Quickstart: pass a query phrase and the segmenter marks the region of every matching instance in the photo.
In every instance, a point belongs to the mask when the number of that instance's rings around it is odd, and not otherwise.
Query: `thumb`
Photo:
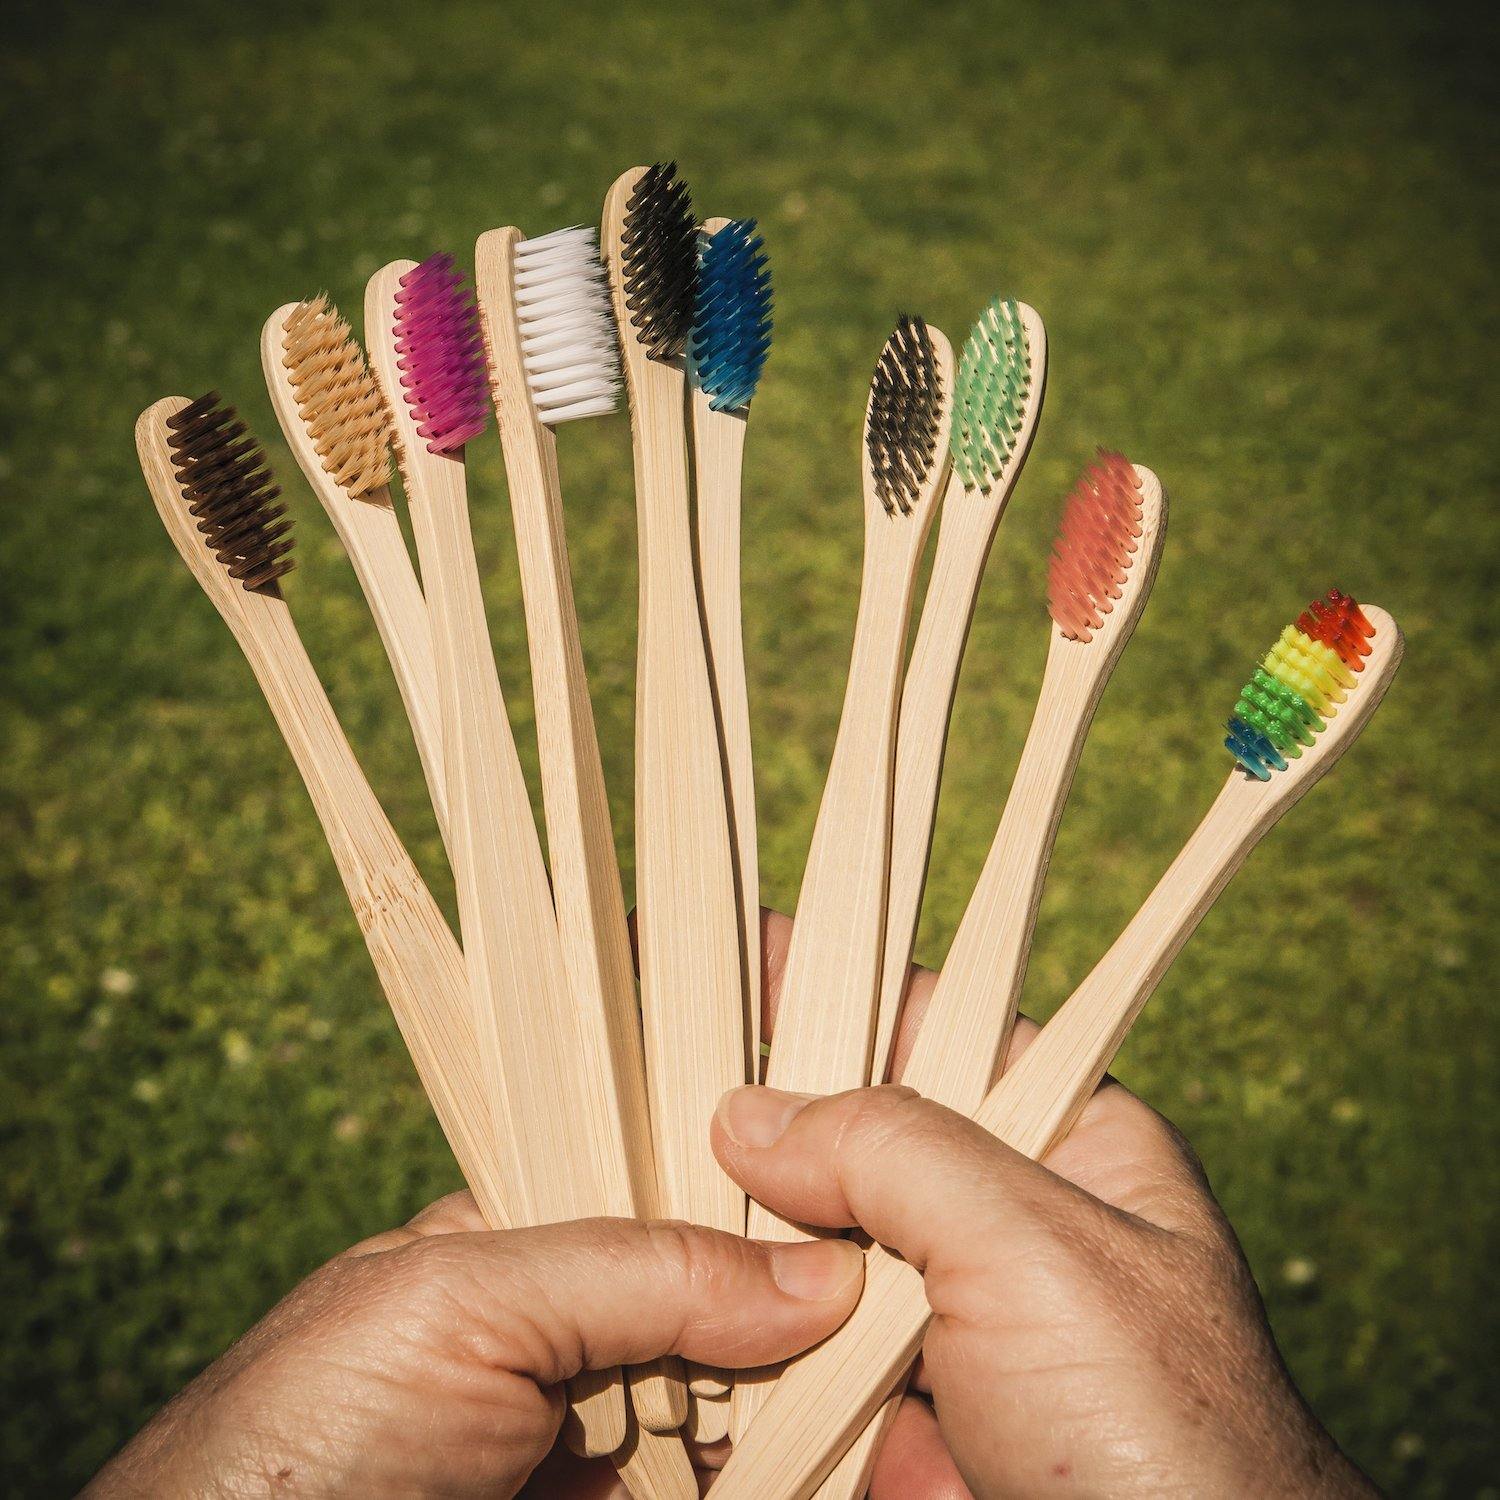
[[[924,1272],[935,1258],[966,1265],[992,1260],[998,1235],[1013,1249],[1025,1243],[1027,1227],[1051,1235],[1059,1213],[1075,1212],[1084,1219],[1113,1214],[1103,1203],[1002,1143],[973,1121],[900,1086],[881,1086],[821,1098],[750,1085],[732,1090],[721,1099],[712,1127],[713,1148],[725,1170],[755,1198],[793,1222],[833,1228],[857,1226]]]
[[[434,1234],[393,1253],[424,1258],[423,1276],[459,1296],[490,1341],[488,1360],[545,1384],[555,1384],[585,1370],[640,1364],[669,1353],[712,1366],[734,1368],[782,1361],[830,1334],[850,1314],[862,1288],[863,1258],[857,1247],[843,1240],[771,1245],[680,1222],[596,1219],[497,1233]]]

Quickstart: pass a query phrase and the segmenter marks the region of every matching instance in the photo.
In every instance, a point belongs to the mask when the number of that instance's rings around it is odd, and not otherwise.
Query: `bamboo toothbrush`
[[[1047,667],[1033,720],[993,846],[947,957],[901,1082],[964,1113],[976,1107],[1005,1053],[1024,976],[1036,912],[1058,824],[1094,710],[1149,597],[1165,533],[1166,500],[1155,475],[1103,451],[1078,482],[1065,508],[1050,566],[1049,605],[1053,620]],[[820,1500],[859,1496],[904,1392],[900,1383],[817,1492]],[[903,698],[897,784],[908,735],[938,749],[930,765],[940,769],[942,728],[912,715],[913,668],[909,668]],[[946,721],[952,683],[940,691],[925,683],[925,705]],[[920,812],[923,865],[931,804]],[[940,571],[936,564],[927,599],[932,602]],[[953,497],[950,482],[949,504],[963,505],[969,496]],[[884,1079],[886,1069],[877,1062],[871,1078]]]
[[[771,341],[771,278],[755,219],[715,219],[705,220],[690,348],[689,384],[700,591],[734,839],[747,1039],[746,1078],[759,1078],[761,1001],[760,911],[755,791],[741,611],[741,475],[748,414]]]
[[[922,903],[951,709],[976,600],[994,538],[1026,459],[1042,407],[1047,367],[1046,333],[1040,316],[1029,306],[996,297],[982,313],[963,348],[956,381],[951,439],[952,468],[942,506],[932,572],[903,689],[895,779],[891,873],[879,1006],[871,1081],[883,1082],[888,1071]]]
[[[1147,1000],[1207,911],[1259,840],[1346,752],[1380,703],[1400,662],[1404,641],[1393,618],[1335,592],[1287,627],[1236,704],[1226,743],[1238,764],[1202,822],[1122,935],[975,1112],[974,1119],[1015,1149],[1040,1159],[1066,1134],[1097,1086]],[[918,1271],[877,1246],[868,1251],[864,1295],[854,1314],[836,1334],[787,1370],[756,1428],[737,1448],[716,1484],[716,1500],[756,1500],[768,1494],[795,1500],[811,1495],[851,1438],[875,1412],[918,1350],[930,1315]]]
[[[513,1210],[520,1223],[533,1224],[589,1216],[605,1208],[598,1153],[576,1101],[586,1058],[534,819],[497,676],[468,516],[463,445],[483,430],[488,399],[483,343],[475,310],[449,257],[437,255],[422,263],[396,262],[376,273],[366,292],[366,336],[375,373],[391,411],[432,627],[460,922],[482,1060],[510,1157],[506,1167],[518,1186]],[[569,1442],[591,1456],[613,1453],[626,1441],[626,1410],[620,1372],[588,1372],[570,1382]]]
[[[347,324],[323,296],[277,309],[263,326],[261,350],[265,379],[282,432],[307,481],[326,510],[353,565],[391,663],[416,743],[440,830],[447,839],[448,811],[431,635],[426,608],[389,490],[392,431],[388,412]]]
[[[636,802],[637,927],[648,1085],[662,1211],[735,1234],[744,1232],[745,1195],[722,1173],[708,1145],[708,1125],[721,1094],[746,1080],[746,1022],[729,810],[694,565],[685,438],[684,347],[690,331],[697,270],[697,235],[688,190],[670,163],[623,173],[606,196],[603,235],[631,409],[640,557],[636,719]],[[689,1370],[705,1392],[719,1388],[718,1376]]]
[[[636,985],[610,813],[576,617],[553,428],[560,423],[611,412],[618,401],[618,342],[595,230],[572,227],[526,241],[514,227],[482,234],[475,255],[478,307],[490,355],[491,393],[503,444],[526,615],[553,891],[569,977],[578,1006],[589,1073],[582,1100],[599,1153],[607,1213],[652,1219],[659,1214]],[[638,1419],[652,1431],[672,1430],[687,1418],[687,1399],[679,1362],[674,1359],[650,1370],[631,1371],[630,1382]]]
[[[865,423],[863,462],[865,548],[858,615],[841,719],[802,882],[781,991],[766,1081],[777,1088],[823,1093],[864,1085],[869,1075],[885,922],[896,734],[906,637],[916,574],[947,469],[953,378],[953,354],[945,337],[918,318],[902,317],[882,352],[872,382]],[[736,1443],[742,1439],[776,1375],[773,1369],[737,1375],[731,1424]],[[748,1228],[752,1237],[786,1239],[808,1233],[752,1202]]]
[[[142,414],[135,429],[139,459],[152,497],[177,551],[232,632],[250,664],[308,790],[394,1016],[426,1092],[486,1222],[499,1229],[510,1226],[511,1184],[504,1178],[495,1122],[477,1064],[477,1045],[462,954],[438,908],[364,778],[295,628],[278,581],[292,568],[290,527],[264,456],[232,409],[212,393],[193,401],[165,397]]]

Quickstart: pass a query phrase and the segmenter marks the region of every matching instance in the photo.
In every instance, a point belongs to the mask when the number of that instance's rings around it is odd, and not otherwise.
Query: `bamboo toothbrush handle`
[[[496,1229],[511,1228],[514,1192],[504,1175],[495,1121],[478,1067],[478,1049],[462,952],[360,769],[282,600],[269,597],[255,602],[252,625],[229,619],[305,782],[394,1015],[430,1101],[486,1222]]]
[[[747,423],[743,412],[713,412],[706,392],[694,386],[691,395],[693,423],[699,581],[712,684],[717,712],[734,844],[747,1038],[746,1078],[759,1077],[761,1030],[760,907],[755,787],[743,633],[741,575],[741,500],[743,453]]]

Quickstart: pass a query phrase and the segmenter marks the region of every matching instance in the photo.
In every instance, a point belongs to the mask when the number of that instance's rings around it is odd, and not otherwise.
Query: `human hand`
[[[863,1261],[852,1243],[770,1247],[690,1225],[594,1220],[500,1233],[487,1232],[468,1193],[435,1203],[405,1227],[366,1240],[318,1269],[169,1404],[90,1484],[88,1497],[249,1496],[509,1496],[517,1493],[554,1445],[563,1412],[563,1383],[581,1370],[635,1364],[669,1353],[718,1367],[755,1365],[805,1349],[843,1321],[858,1298]],[[559,1451],[535,1482],[547,1497],[621,1495],[609,1464],[586,1465]]]
[[[820,1100],[749,1087],[727,1094],[714,1123],[714,1147],[722,1164],[752,1195],[793,1220],[833,1228],[858,1226],[922,1270],[933,1314],[914,1386],[932,1400],[906,1400],[873,1472],[870,1500],[954,1500],[1019,1495],[1199,1496],[1224,1495],[1369,1496],[1375,1491],[1322,1429],[1295,1389],[1274,1345],[1249,1268],[1189,1146],[1165,1120],[1113,1081],[1105,1081],[1068,1137],[1040,1164],[1020,1156],[967,1119],[899,1087],[860,1090]],[[937,977],[920,971],[913,979],[895,1064],[898,1077]],[[788,927],[774,922],[767,935],[774,976]],[[1007,1060],[1013,1062],[1038,1030],[1023,1019]]]

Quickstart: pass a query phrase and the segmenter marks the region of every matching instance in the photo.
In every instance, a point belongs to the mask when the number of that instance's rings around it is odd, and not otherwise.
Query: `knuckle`
[[[666,1268],[671,1278],[685,1289],[697,1290],[717,1279],[717,1259],[704,1232],[696,1226],[681,1220],[652,1220],[644,1223],[643,1228],[648,1248],[653,1258]]]

